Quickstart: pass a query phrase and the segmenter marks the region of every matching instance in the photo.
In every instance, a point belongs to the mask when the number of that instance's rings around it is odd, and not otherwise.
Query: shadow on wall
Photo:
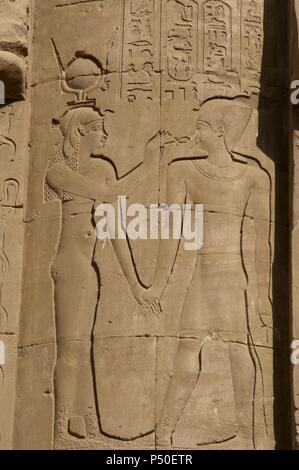
[[[260,149],[273,160],[275,167],[275,211],[272,217],[275,219],[275,239],[274,244],[272,280],[273,290],[273,344],[274,350],[273,357],[274,407],[274,429],[277,449],[289,449],[292,445],[292,426],[291,405],[292,401],[291,374],[291,364],[289,355],[290,341],[290,297],[289,219],[290,208],[289,189],[289,89],[290,82],[289,41],[289,28],[290,8],[294,8],[292,0],[264,0],[264,45],[261,76],[261,91],[259,105],[259,134],[257,143]]]

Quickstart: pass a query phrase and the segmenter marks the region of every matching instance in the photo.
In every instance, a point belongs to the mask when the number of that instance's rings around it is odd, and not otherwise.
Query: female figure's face
[[[102,154],[103,150],[104,150],[107,138],[107,135],[103,127],[102,121],[96,121],[92,123],[84,126],[84,131],[82,137],[81,144],[84,145],[84,148],[89,151],[90,155],[94,155],[96,156]]]

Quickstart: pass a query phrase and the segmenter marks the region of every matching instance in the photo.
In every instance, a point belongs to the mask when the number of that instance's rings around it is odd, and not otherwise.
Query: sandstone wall
[[[26,178],[26,164],[28,160],[29,102],[26,98],[26,72],[28,61],[29,24],[28,1],[9,2],[3,1],[0,6],[0,78],[5,83],[6,97],[6,105],[0,107],[0,157],[1,175],[0,218],[1,242],[0,255],[1,263],[0,290],[1,294],[0,307],[0,336],[5,352],[5,363],[0,366],[0,448],[12,448],[13,444],[14,409],[16,392],[17,354],[19,325],[21,302],[23,257],[24,209]]]
[[[5,344],[7,362],[0,368],[0,447],[21,449],[110,448],[263,449],[288,448],[296,441],[293,415],[296,411],[297,377],[291,382],[290,339],[297,338],[296,329],[296,178],[296,115],[294,111],[295,152],[292,156],[289,92],[291,54],[289,43],[294,21],[293,3],[280,0],[93,0],[34,0],[29,9],[26,1],[0,3],[0,68],[10,101],[0,109],[1,129],[0,144],[2,179],[0,258],[2,263],[0,340]],[[134,240],[103,244],[95,239],[93,212],[99,201],[109,202],[110,194],[101,197],[100,185],[120,188],[118,195],[129,195],[128,203],[143,203],[147,220],[151,204],[178,202],[204,203],[204,246],[199,252],[185,251],[183,241],[175,251],[167,278],[162,281],[167,255],[159,240]],[[196,126],[198,118],[215,132],[212,139]],[[92,131],[99,132],[101,152],[95,150]],[[293,272],[290,268],[290,227],[293,227],[292,244]],[[154,281],[153,297],[158,299],[151,303],[148,289]],[[160,283],[155,275],[157,265],[162,273]],[[98,153],[106,158],[90,158]]]

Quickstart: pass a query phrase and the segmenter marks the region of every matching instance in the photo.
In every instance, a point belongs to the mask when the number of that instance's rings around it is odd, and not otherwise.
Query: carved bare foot
[[[87,436],[86,426],[84,418],[81,416],[79,417],[72,417],[69,419],[68,428],[69,433],[75,437],[82,439],[86,438]]]
[[[156,439],[156,444],[157,448],[161,448],[170,449],[172,448],[171,439],[169,436],[162,436],[158,437],[158,435]]]
[[[166,419],[158,424],[156,431],[156,445],[158,448],[162,448],[171,449],[172,447],[172,441],[171,439],[172,431],[166,421]]]

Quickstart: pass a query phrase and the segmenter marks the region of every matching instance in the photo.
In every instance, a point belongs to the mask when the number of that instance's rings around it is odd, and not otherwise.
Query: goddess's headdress
[[[75,95],[76,100],[68,103],[68,110],[84,107],[88,107],[95,108],[95,99],[88,99],[88,93],[96,88],[99,84],[102,74],[102,67],[99,61],[94,57],[90,55],[81,53],[76,55],[74,59],[70,62],[66,68],[64,68],[59,52],[53,39],[51,39],[60,75],[60,84],[62,93]]]
[[[64,139],[63,148],[66,159],[78,159],[78,147],[80,140],[80,127],[83,126],[86,130],[96,123],[100,124],[104,130],[104,118],[96,107],[96,99],[88,99],[88,93],[98,87],[102,74],[102,68],[100,62],[94,57],[85,53],[77,54],[65,68],[62,61],[54,40],[51,39],[57,63],[60,76],[61,93],[75,95],[75,101],[67,102],[67,110],[59,120],[60,129]]]

